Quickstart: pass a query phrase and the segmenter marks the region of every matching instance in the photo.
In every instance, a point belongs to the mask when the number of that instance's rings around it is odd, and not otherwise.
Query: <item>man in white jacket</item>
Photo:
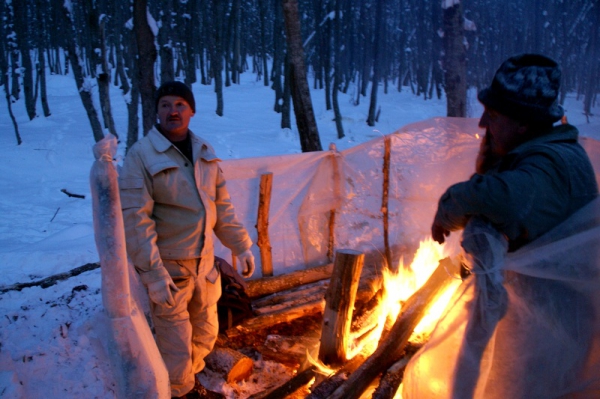
[[[157,90],[156,109],[159,122],[148,134],[133,145],[125,158],[119,179],[120,193],[126,233],[127,252],[148,291],[158,347],[168,370],[172,397],[196,398],[201,397],[223,397],[202,387],[194,376],[205,367],[204,358],[213,348],[218,332],[217,302],[221,294],[220,273],[214,262],[213,232],[226,247],[239,259],[244,277],[250,277],[254,270],[254,258],[250,250],[252,243],[245,229],[236,217],[217,158],[211,145],[187,129],[191,118],[195,113],[195,100],[192,92],[183,82],[166,82]]]

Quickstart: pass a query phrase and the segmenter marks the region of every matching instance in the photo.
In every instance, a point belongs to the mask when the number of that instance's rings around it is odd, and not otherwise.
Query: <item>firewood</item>
[[[315,378],[316,370],[316,366],[311,366],[295,375],[295,376],[285,383],[269,391],[256,394],[250,396],[249,399],[284,399],[308,384]]]
[[[260,251],[262,270],[262,276],[273,276],[272,251],[269,238],[268,227],[269,222],[268,218],[270,206],[273,174],[269,172],[261,175],[259,194],[259,202],[256,229],[257,227],[257,246],[259,247]]]
[[[291,298],[284,302],[262,307],[255,308],[253,303],[253,310],[256,315],[262,315],[276,312],[292,308],[311,302],[318,301],[323,299],[325,295],[325,290],[322,290],[302,296],[298,296],[294,298]]]
[[[213,349],[205,358],[206,366],[211,370],[219,374],[229,383],[238,382],[246,379],[252,374],[253,368],[253,360],[239,352],[229,348],[223,347],[218,347]]]
[[[286,307],[267,313],[261,311],[253,305],[254,310],[261,314],[253,318],[247,319],[237,326],[227,330],[226,335],[230,338],[249,333],[281,323],[288,322],[304,316],[317,314],[323,312],[325,302],[323,298],[314,299],[315,297],[306,296],[303,303],[300,299],[291,306],[289,302]],[[357,294],[356,301],[358,303],[368,302],[376,293],[381,284],[381,278],[373,272],[363,273],[363,278],[360,282]],[[281,291],[273,296],[286,295],[286,291]],[[292,288],[292,290],[302,290],[302,286]],[[259,301],[264,298],[260,298],[255,301]],[[326,284],[330,284],[327,280]]]
[[[405,369],[409,361],[412,357],[412,354],[408,354],[402,357],[387,370],[381,379],[378,386],[370,399],[393,399],[402,381]]]
[[[323,379],[317,383],[317,381],[311,388],[311,392],[305,399],[324,399],[328,397],[344,382],[347,380],[348,376],[354,372],[366,359],[366,354],[359,353],[355,357],[351,359],[333,374]]]
[[[446,269],[454,268],[450,259],[445,257],[440,263],[424,285],[411,296],[404,305],[402,312],[394,324],[389,334],[384,341],[380,341],[377,349],[328,399],[357,399],[377,376],[382,372],[387,369],[401,357],[408,343],[408,339],[419,322],[424,315],[429,305],[433,303],[437,296],[441,293],[451,284],[453,277],[449,275]]]
[[[359,336],[363,335],[375,326],[378,321],[380,311],[379,307],[382,297],[382,291],[380,288],[372,298],[354,311],[351,327],[351,335],[355,336]]]
[[[272,360],[288,365],[295,369],[299,368],[301,364],[305,364],[307,359],[307,353],[314,353],[319,344],[319,337],[297,336],[283,336],[276,334],[269,334],[263,344],[258,348],[262,355],[263,359]]]
[[[346,361],[346,350],[349,337],[353,310],[358,284],[364,261],[364,254],[353,250],[337,250],[331,281],[326,294],[326,304],[323,317],[321,341],[319,352],[319,360],[328,365],[337,365]]]
[[[270,277],[264,277],[260,279],[248,281],[248,286],[247,293],[250,298],[257,298],[309,283],[330,278],[333,268],[333,264],[330,264],[322,266],[291,272],[283,275]]]
[[[266,307],[279,304],[284,304],[299,298],[307,297],[316,293],[320,293],[324,298],[329,281],[327,280],[321,280],[316,282],[302,285],[294,288],[269,295],[252,301],[252,306],[255,310]]]
[[[321,299],[310,302],[294,307],[262,315],[252,318],[244,320],[241,324],[227,330],[226,329],[226,334],[229,338],[249,333],[281,323],[288,322],[300,318],[300,317],[322,313],[325,305],[324,299]]]

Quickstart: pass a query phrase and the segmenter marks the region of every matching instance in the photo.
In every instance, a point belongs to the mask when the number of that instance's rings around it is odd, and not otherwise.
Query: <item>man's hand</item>
[[[237,255],[240,264],[241,272],[243,277],[247,278],[251,277],[254,272],[255,268],[254,257],[250,249],[247,250]]]
[[[447,237],[450,233],[450,231],[444,228],[440,225],[435,222],[432,224],[431,231],[433,240],[434,240],[440,244],[443,244],[445,241],[445,237]]]
[[[175,305],[175,302],[171,292],[171,289],[174,293],[179,291],[178,287],[176,286],[170,276],[167,275],[165,278],[148,284],[147,287],[149,296],[151,301],[159,305],[171,307]]]

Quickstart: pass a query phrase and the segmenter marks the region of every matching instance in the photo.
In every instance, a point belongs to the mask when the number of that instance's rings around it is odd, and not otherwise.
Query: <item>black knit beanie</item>
[[[195,101],[193,93],[187,85],[181,82],[177,81],[171,81],[163,84],[159,87],[156,93],[155,102],[155,111],[158,112],[158,104],[161,97],[169,95],[178,96],[184,99],[190,106],[193,112],[195,113]]]
[[[522,54],[507,59],[497,70],[490,87],[482,90],[478,93],[478,99],[484,105],[512,118],[524,122],[533,122],[552,123],[560,119],[564,113],[563,109],[558,103],[558,98],[561,76],[561,71],[558,65],[554,60],[539,54]]]

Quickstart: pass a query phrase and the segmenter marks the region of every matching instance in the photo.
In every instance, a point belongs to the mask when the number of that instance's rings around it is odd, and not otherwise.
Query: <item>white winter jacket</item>
[[[211,145],[189,131],[191,139],[194,162],[190,162],[166,137],[154,128],[131,147],[124,161],[119,178],[120,193],[126,234],[127,252],[145,284],[161,279],[167,272],[161,259],[185,259],[200,258],[205,270],[210,270],[214,261],[213,230],[222,243],[236,255],[248,249],[252,244],[247,232],[236,217],[217,158]]]

